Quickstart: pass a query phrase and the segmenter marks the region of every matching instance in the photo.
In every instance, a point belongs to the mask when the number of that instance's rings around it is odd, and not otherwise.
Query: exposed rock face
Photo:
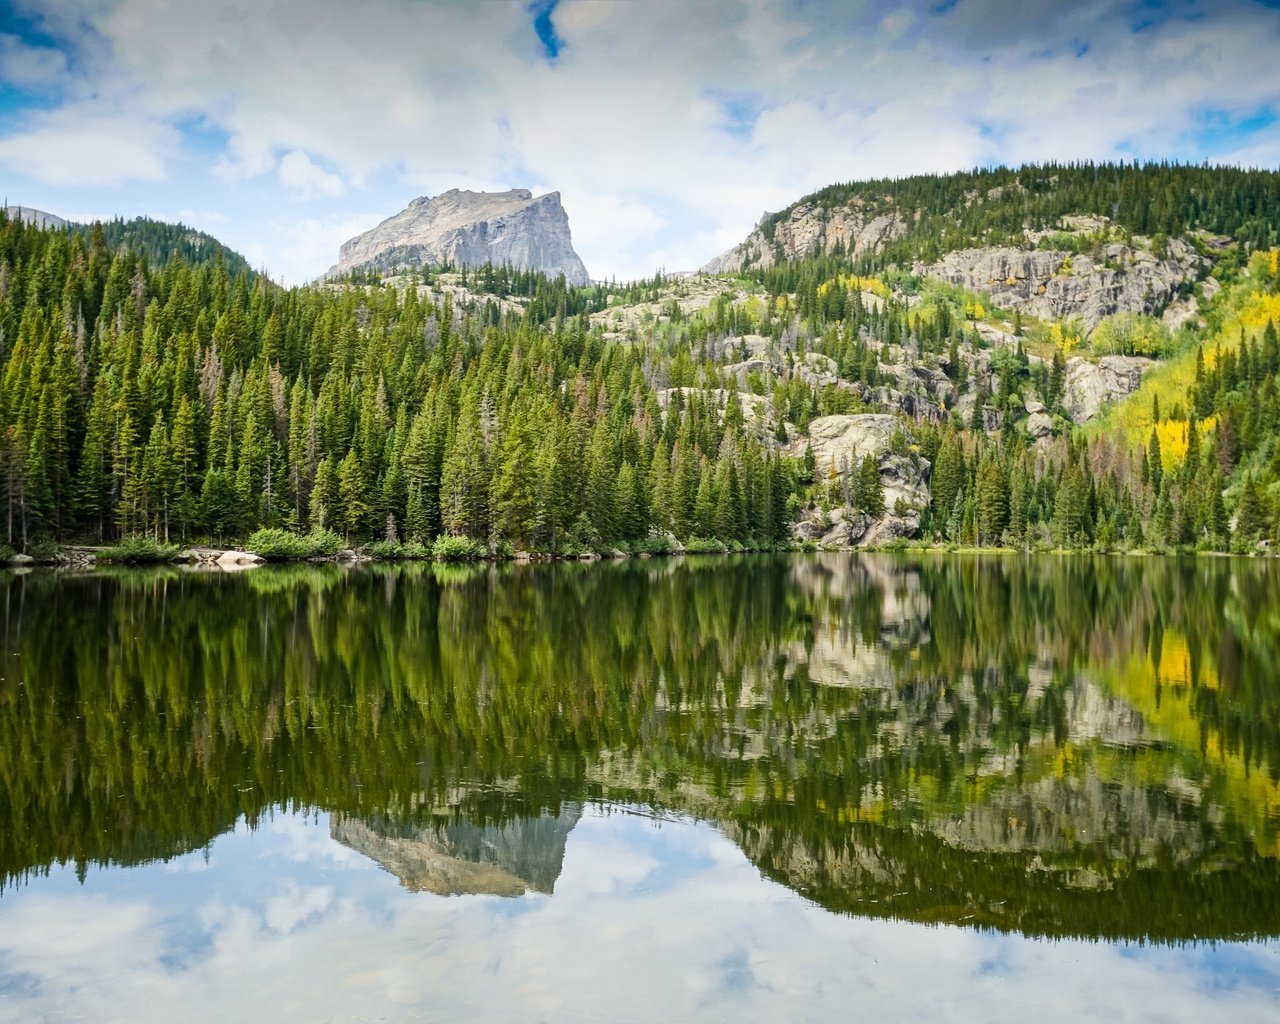
[[[1030,413],[1026,422],[1026,429],[1029,434],[1037,439],[1051,436],[1053,432],[1053,426],[1052,419],[1042,411]]]
[[[20,220],[27,224],[32,225],[40,229],[60,229],[66,227],[69,222],[62,218],[44,211],[28,207],[11,205],[6,207],[7,216],[12,220]]]
[[[1067,360],[1064,388],[1064,402],[1073,421],[1079,424],[1086,422],[1097,415],[1103,403],[1122,399],[1138,389],[1143,373],[1153,364],[1152,360],[1139,357],[1117,356],[1104,356],[1095,364],[1076,356]]]
[[[903,232],[907,224],[899,213],[874,213],[855,203],[848,206],[829,208],[812,203],[804,203],[794,208],[788,216],[774,226],[771,239],[764,230],[767,215],[745,241],[707,263],[701,271],[713,274],[738,272],[745,267],[767,267],[773,265],[779,254],[783,260],[803,257],[815,251],[828,252],[841,242],[846,253],[854,257],[879,252],[885,244]]]
[[[919,531],[919,512],[927,507],[931,496],[927,480],[929,463],[915,455],[893,452],[892,445],[894,434],[901,430],[908,445],[913,443],[904,426],[895,416],[883,414],[821,416],[810,423],[810,437],[792,442],[791,453],[800,457],[811,443],[817,472],[823,476],[834,466],[841,490],[846,477],[859,471],[862,460],[870,455],[878,460],[886,510],[876,518],[837,506],[828,513],[812,512],[796,524],[793,531],[796,538],[817,540],[826,545],[871,545],[902,537],[914,536]],[[896,513],[900,501],[907,509],[903,515]]]
[[[434,827],[402,827],[332,814],[329,831],[334,839],[379,863],[412,891],[427,891],[442,895],[477,893],[516,896],[530,890],[551,894],[561,871],[567,837],[581,816],[581,804],[565,803],[559,815],[544,814],[499,825],[474,825],[465,821]]]
[[[934,277],[976,292],[989,292],[995,306],[1016,309],[1048,321],[1079,319],[1090,332],[1107,316],[1122,312],[1155,313],[1175,302],[1183,288],[1198,278],[1204,261],[1183,241],[1170,242],[1168,257],[1161,260],[1148,250],[1112,243],[1102,247],[1103,259],[1097,263],[1088,255],[1069,255],[1063,252],[1005,247],[966,249],[948,253],[935,263],[915,265],[914,273]]]
[[[364,265],[386,270],[448,263],[474,268],[489,263],[539,271],[553,278],[562,273],[571,285],[589,284],[588,272],[572,246],[568,221],[557,191],[535,198],[529,190],[515,189],[500,194],[453,190],[436,197],[418,197],[406,209],[341,245],[336,272],[341,273]]]

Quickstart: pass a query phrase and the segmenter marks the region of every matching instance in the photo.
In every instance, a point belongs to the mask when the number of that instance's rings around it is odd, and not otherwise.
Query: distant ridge
[[[256,274],[245,257],[210,234],[185,225],[139,216],[129,220],[119,217],[99,222],[106,245],[113,251],[124,247],[143,253],[153,265],[164,265],[176,257],[194,265],[222,261],[231,275],[246,274],[253,278]],[[5,207],[6,216],[42,230],[69,230],[88,237],[95,225],[68,220],[43,210],[19,205],[9,205]]]
[[[13,220],[19,220],[42,229],[59,229],[67,227],[70,223],[66,220],[53,214],[38,209],[16,205],[10,205],[6,207],[6,215]]]

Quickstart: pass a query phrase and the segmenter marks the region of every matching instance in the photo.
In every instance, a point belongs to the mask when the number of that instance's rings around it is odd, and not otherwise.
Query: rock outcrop
[[[792,441],[790,453],[802,457],[812,445],[816,474],[825,479],[834,467],[836,492],[830,496],[836,506],[828,510],[813,509],[796,523],[792,532],[797,539],[814,540],[829,546],[873,545],[897,538],[914,536],[919,532],[920,514],[932,498],[927,481],[929,462],[908,450],[914,442],[903,423],[893,415],[879,414],[821,416],[811,421],[809,437]],[[878,461],[885,510],[876,517],[842,506],[846,481],[859,471],[862,460],[870,455]],[[904,445],[895,445],[895,434]]]
[[[1007,247],[965,249],[947,253],[938,262],[914,265],[916,275],[934,277],[977,293],[989,293],[994,306],[1015,309],[1047,321],[1078,319],[1091,332],[1106,316],[1126,312],[1154,314],[1167,309],[1200,275],[1205,263],[1185,241],[1169,242],[1167,258],[1159,258],[1147,249],[1115,243],[1101,247],[1100,259],[1056,251]]]
[[[710,261],[700,269],[709,274],[734,273],[746,267],[770,267],[780,258],[784,260],[803,257],[815,252],[830,253],[838,244],[852,257],[876,253],[905,230],[907,223],[899,213],[874,212],[858,203],[832,208],[809,202],[794,207],[784,218],[772,224],[768,214],[743,242]]]
[[[342,244],[334,272],[341,273],[364,266],[384,270],[450,264],[469,267],[509,264],[520,269],[536,270],[553,278],[562,273],[571,285],[589,284],[588,272],[572,245],[568,220],[557,191],[535,198],[529,190],[517,189],[499,193],[454,190],[432,197],[418,197],[406,209]]]
[[[1079,357],[1073,357],[1067,360],[1064,387],[1064,403],[1073,421],[1078,424],[1084,423],[1096,416],[1104,403],[1122,399],[1138,389],[1143,373],[1154,364],[1152,360],[1139,357],[1117,356],[1103,356],[1096,364]]]

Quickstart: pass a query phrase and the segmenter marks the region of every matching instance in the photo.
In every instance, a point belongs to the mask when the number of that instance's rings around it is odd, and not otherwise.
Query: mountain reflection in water
[[[831,555],[544,566],[298,566],[219,577],[169,571],[10,575],[2,579],[6,666],[0,685],[0,875],[5,891],[54,864],[133,865],[201,849],[243,817],[252,828],[276,809],[328,811],[331,836],[397,875],[407,889],[441,893],[551,893],[583,804],[642,806],[715,824],[767,876],[832,911],[1047,935],[1175,941],[1280,935],[1280,581],[1275,564],[1220,560],[932,557]]]

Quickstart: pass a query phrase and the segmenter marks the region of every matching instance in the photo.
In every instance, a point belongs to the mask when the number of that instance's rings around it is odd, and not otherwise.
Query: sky
[[[0,0],[0,187],[9,201],[79,220],[143,214],[208,230],[284,284],[310,280],[335,263],[339,243],[402,209],[413,198],[454,189],[560,191],[576,247],[594,278],[628,280],[654,272],[693,269],[743,239],[762,214],[832,182],[1054,159],[1170,159],[1278,168],[1280,158],[1280,0],[943,0],[904,4],[849,0],[274,0]]]

